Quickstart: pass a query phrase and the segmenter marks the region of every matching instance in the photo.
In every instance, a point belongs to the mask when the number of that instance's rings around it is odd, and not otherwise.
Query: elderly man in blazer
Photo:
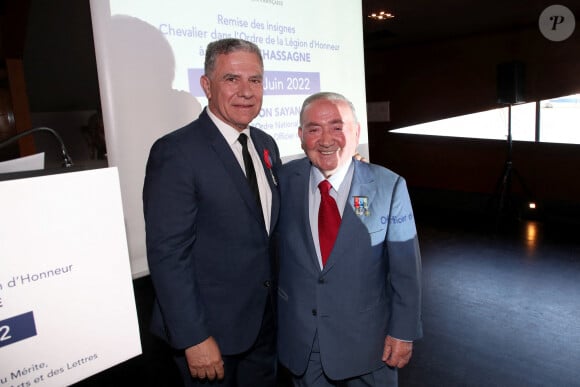
[[[208,99],[208,106],[194,122],[157,140],[150,151],[143,193],[148,261],[156,296],[152,321],[153,332],[162,338],[172,347],[186,386],[207,385],[212,379],[220,385],[241,387],[274,386],[276,365],[272,256],[270,246],[270,232],[278,217],[279,198],[273,171],[280,162],[278,149],[273,138],[262,131],[248,125],[260,111],[263,93],[263,65],[260,51],[253,43],[236,39],[225,39],[208,44],[204,73],[200,82]]]
[[[282,166],[279,175],[281,206],[276,234],[280,264],[278,295],[278,345],[279,361],[292,373],[295,386],[397,386],[397,369],[406,365],[411,357],[413,341],[421,337],[421,262],[412,208],[404,179],[386,168],[353,160],[360,132],[353,105],[344,96],[334,93],[318,93],[306,99],[301,110],[299,134],[307,158],[290,162]],[[329,196],[318,189],[319,182],[328,181],[336,218],[330,228],[318,215],[328,218]]]

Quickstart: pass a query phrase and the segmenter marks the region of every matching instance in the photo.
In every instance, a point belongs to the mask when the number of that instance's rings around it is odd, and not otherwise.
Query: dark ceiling
[[[98,92],[90,16],[89,0],[0,0],[0,52],[18,56],[23,54],[31,108],[43,111],[77,109],[94,109],[98,104]],[[486,35],[519,30],[538,28],[538,19],[542,11],[554,3],[544,0],[438,0],[362,0],[364,41],[366,50],[383,50],[481,35]],[[382,10],[393,12],[396,18],[382,22],[373,21],[366,16],[372,12]],[[578,18],[580,14],[580,0],[563,0],[557,2],[568,7]],[[83,88],[86,92],[81,96],[76,88]],[[42,90],[51,90],[51,94],[43,93]],[[576,28],[580,28],[580,19]]]
[[[484,34],[490,34],[537,27],[539,16],[543,10],[554,3],[546,0],[481,0],[477,1],[455,0],[362,0],[365,42],[365,49],[383,49],[412,44]],[[12,49],[23,42],[22,34],[26,31],[26,21],[33,22],[42,18],[53,18],[63,30],[72,19],[74,27],[83,24],[90,27],[90,15],[87,15],[89,0],[0,0],[0,35],[4,44]],[[397,17],[384,21],[375,21],[366,16],[373,12],[382,10],[393,12]],[[580,0],[564,0],[557,3],[568,7],[576,16],[580,15]],[[51,31],[47,30],[48,35],[42,35],[44,43],[51,38]],[[35,25],[28,24],[28,29],[34,33]],[[76,13],[77,17],[69,18]],[[11,35],[8,39],[6,33]],[[43,14],[34,15],[39,12]]]
[[[452,39],[484,34],[492,34],[534,28],[538,28],[539,17],[543,10],[552,4],[559,4],[568,7],[576,16],[577,29],[580,22],[580,0],[563,0],[556,3],[544,0],[496,0],[480,1],[458,0],[363,0],[363,4],[365,44],[365,49],[383,49],[412,44],[426,43],[434,41]],[[393,12],[396,18],[384,21],[375,21],[365,16],[380,10]]]

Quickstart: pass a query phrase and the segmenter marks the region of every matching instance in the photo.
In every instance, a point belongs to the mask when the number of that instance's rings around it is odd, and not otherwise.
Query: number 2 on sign
[[[5,341],[11,339],[12,337],[10,334],[10,327],[7,325],[3,325],[5,326],[0,326],[0,341]]]

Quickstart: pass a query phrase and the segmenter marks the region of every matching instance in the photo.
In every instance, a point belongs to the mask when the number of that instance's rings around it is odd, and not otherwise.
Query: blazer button
[[[264,280],[263,286],[267,288],[271,287],[271,282],[270,280],[266,280],[265,282]]]
[[[312,311],[311,311],[313,316],[316,316],[317,314],[317,310],[316,309],[312,309]]]
[[[324,278],[319,278],[318,281],[319,284],[324,284],[326,282]]]

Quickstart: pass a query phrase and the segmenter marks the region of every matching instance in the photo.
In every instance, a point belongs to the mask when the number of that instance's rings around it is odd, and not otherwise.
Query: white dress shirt
[[[240,133],[245,133],[248,138],[248,148],[256,173],[256,177],[260,194],[260,199],[266,227],[266,232],[270,232],[271,211],[272,199],[272,193],[260,158],[250,135],[250,128],[248,127],[241,132],[221,120],[216,116],[207,108],[207,113],[227,142],[230,146],[243,172],[245,173],[245,169],[242,152],[242,146],[238,139]]]
[[[318,229],[318,215],[321,199],[320,191],[317,184],[326,179],[320,170],[312,165],[310,173],[309,195],[309,218],[313,241],[315,246],[319,264],[321,269],[323,268],[321,256]],[[332,186],[329,192],[331,196],[335,199],[341,218],[342,218],[345,206],[346,206],[351,185],[354,170],[355,169],[351,158],[348,163],[343,166],[327,179]]]

